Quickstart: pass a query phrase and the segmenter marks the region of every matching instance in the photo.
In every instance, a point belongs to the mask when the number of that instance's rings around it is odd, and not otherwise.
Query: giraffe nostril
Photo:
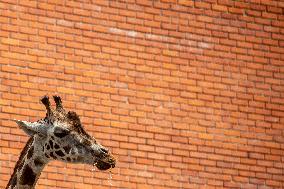
[[[104,153],[107,154],[108,152],[108,150],[104,148],[99,149]]]

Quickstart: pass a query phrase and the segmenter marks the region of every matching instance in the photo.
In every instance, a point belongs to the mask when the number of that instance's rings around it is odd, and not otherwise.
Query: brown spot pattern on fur
[[[25,185],[33,185],[35,181],[36,177],[36,175],[33,171],[32,168],[29,167],[29,165],[26,165],[23,170],[22,173],[21,177],[20,178],[20,184]]]
[[[53,152],[49,152],[51,153],[49,154],[52,158],[57,159],[54,155]]]
[[[44,165],[44,161],[43,163],[39,158],[36,158],[34,161],[35,166],[40,166],[40,167]]]
[[[71,147],[70,146],[66,146],[62,148],[64,149],[64,150],[68,155],[71,149]]]
[[[55,152],[58,156],[62,157],[66,155],[60,150]]]

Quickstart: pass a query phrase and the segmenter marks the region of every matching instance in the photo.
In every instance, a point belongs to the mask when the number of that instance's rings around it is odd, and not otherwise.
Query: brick
[[[14,45],[18,46],[19,44],[19,40],[11,38],[4,38],[2,39],[1,40],[1,41],[3,44]]]

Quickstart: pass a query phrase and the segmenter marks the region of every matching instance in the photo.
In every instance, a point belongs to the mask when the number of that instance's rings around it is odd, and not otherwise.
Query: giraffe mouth
[[[101,170],[106,170],[111,169],[115,167],[116,161],[113,157],[109,157],[109,158],[97,161],[95,164],[98,169]]]
[[[98,161],[100,162],[97,162],[96,167],[100,170],[107,170],[115,167],[115,165],[113,164],[107,163],[102,161]]]

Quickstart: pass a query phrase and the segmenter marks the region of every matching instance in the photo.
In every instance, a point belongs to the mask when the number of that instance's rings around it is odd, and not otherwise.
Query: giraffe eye
[[[57,137],[62,138],[66,136],[70,133],[70,131],[64,128],[58,127],[57,126],[54,130],[54,135]]]

